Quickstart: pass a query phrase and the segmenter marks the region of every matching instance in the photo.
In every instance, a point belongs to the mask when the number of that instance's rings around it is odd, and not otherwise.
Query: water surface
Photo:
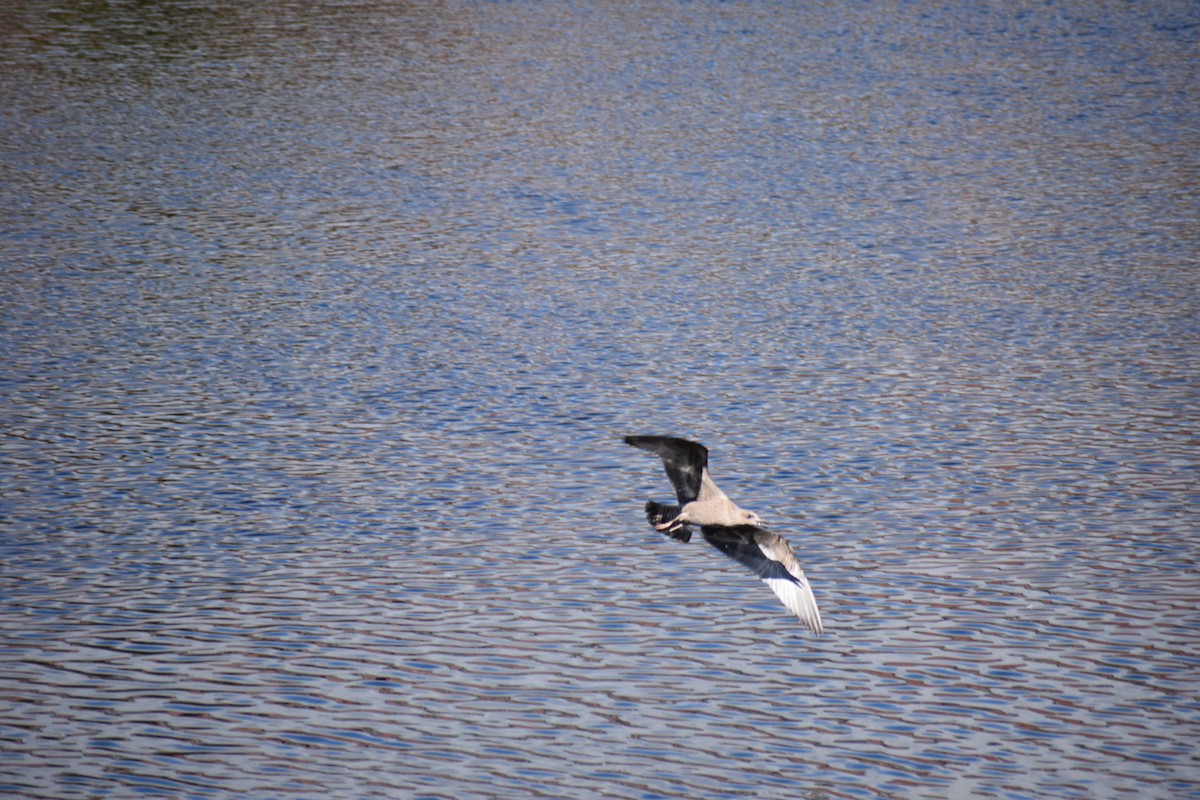
[[[1200,617],[1197,600],[1200,140],[1195,4],[1064,3],[1024,8],[694,3],[166,4],[29,3],[0,13],[0,260],[0,594],[0,788],[11,797],[463,797],[1200,798]],[[828,632],[809,637],[754,577],[696,542],[685,547],[653,533],[639,516],[642,500],[670,496],[655,460],[619,443],[623,433],[679,433],[708,443],[720,485],[791,540],[814,585]]]

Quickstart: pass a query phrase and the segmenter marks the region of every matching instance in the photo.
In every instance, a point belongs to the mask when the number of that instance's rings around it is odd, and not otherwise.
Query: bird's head
[[[742,510],[743,522],[741,524],[765,528],[766,526],[762,520],[755,512]]]

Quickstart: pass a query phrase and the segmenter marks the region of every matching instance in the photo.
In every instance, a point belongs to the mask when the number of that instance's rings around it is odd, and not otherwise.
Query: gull
[[[800,620],[813,633],[821,633],[823,628],[814,595],[789,543],[782,537],[768,530],[756,513],[742,509],[727,497],[713,482],[708,469],[708,450],[701,444],[680,438],[660,436],[624,436],[625,443],[659,455],[676,493],[678,505],[673,506],[647,501],[645,505],[646,516],[655,529],[685,543],[691,540],[692,525],[699,525],[703,538],[722,553],[752,570]]]

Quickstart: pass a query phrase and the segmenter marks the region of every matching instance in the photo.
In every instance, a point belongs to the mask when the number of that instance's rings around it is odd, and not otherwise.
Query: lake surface
[[[1200,797],[1200,48],[1196,3],[947,4],[180,2],[30,2],[0,11],[0,789],[12,798],[1171,798]],[[756,577],[702,543],[676,544],[646,526],[641,505],[671,495],[658,461],[619,442],[625,433],[677,433],[707,443],[721,487],[790,539],[816,590],[827,632],[811,637]]]

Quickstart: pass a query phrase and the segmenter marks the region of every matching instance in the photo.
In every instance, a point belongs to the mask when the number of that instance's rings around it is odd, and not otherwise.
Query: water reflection
[[[0,725],[7,796],[91,797],[97,794],[467,796],[1182,797],[1194,791],[1199,724],[1195,595],[1196,264],[1194,14],[1183,7],[932,8],[500,5],[277,4],[28,5],[0,10],[4,270],[0,527],[4,687],[14,711]],[[618,436],[645,431],[694,435],[720,452],[720,483],[779,524],[812,577],[828,632],[810,639],[733,563],[645,532],[639,506],[661,486]]]

